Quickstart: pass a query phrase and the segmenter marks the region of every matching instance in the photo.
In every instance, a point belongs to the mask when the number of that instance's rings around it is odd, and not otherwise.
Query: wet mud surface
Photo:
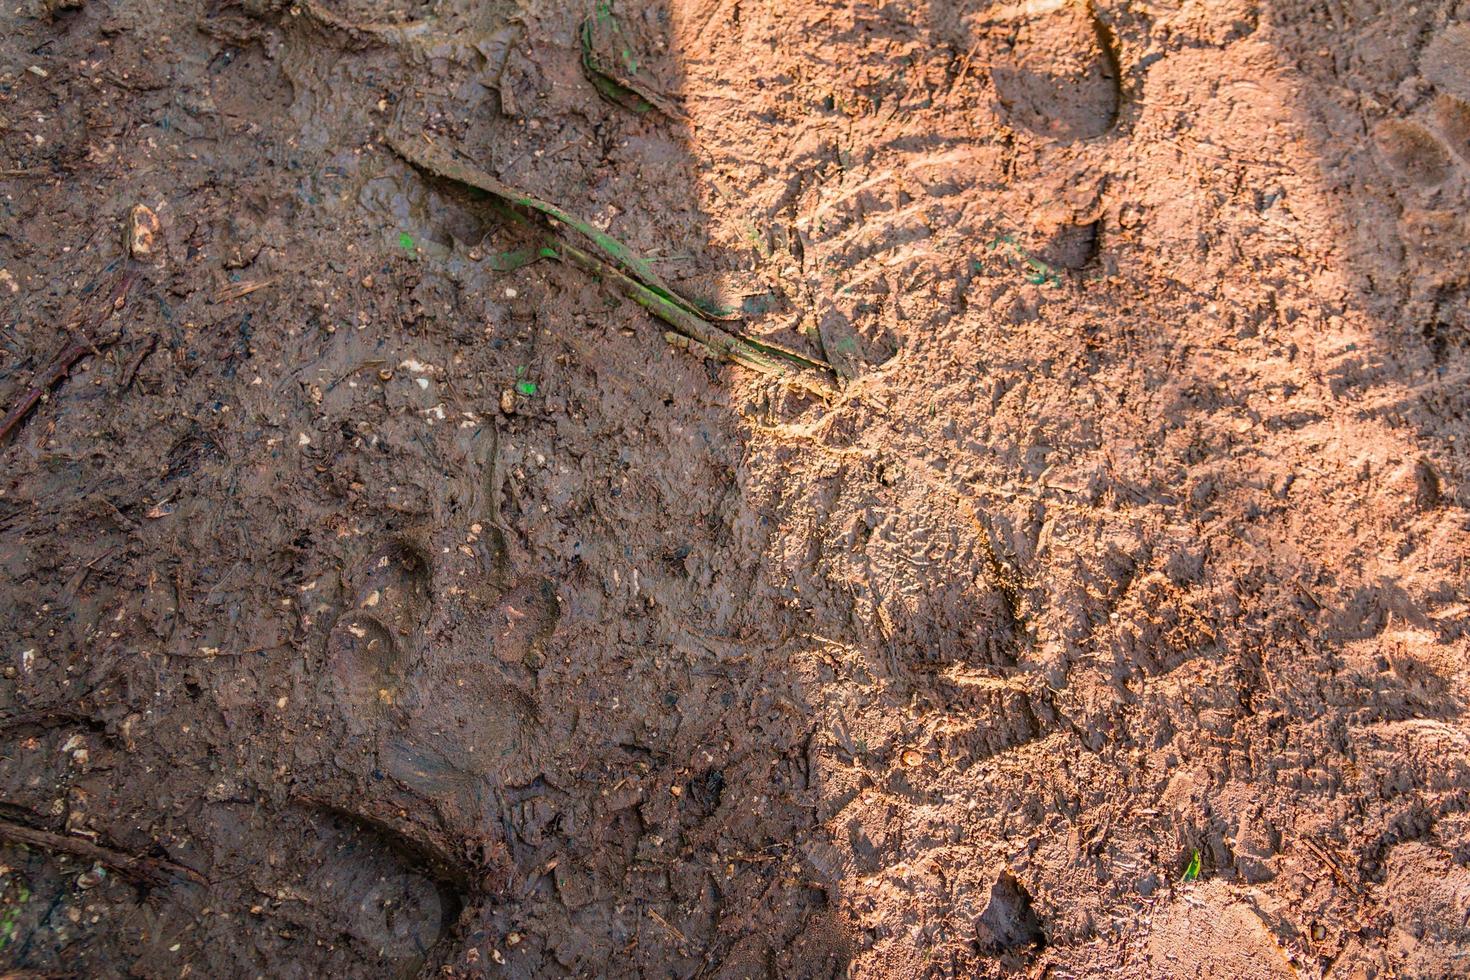
[[[23,0],[0,11],[0,409],[19,405],[69,345],[79,357],[0,448],[0,966],[46,976],[1447,977],[1470,972],[1470,730],[1466,726],[1470,224],[1470,5],[1287,0],[854,4],[739,0],[171,2]],[[541,245],[502,209],[403,160],[388,138],[418,140],[586,219],[746,334],[834,366],[824,386],[775,380],[673,342],[638,303]],[[124,240],[141,204],[158,218],[149,249]]]

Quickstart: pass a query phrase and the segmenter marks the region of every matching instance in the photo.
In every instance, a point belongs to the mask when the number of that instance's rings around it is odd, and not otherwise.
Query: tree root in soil
[[[181,880],[207,886],[209,881],[194,870],[173,862],[134,854],[114,848],[104,847],[79,837],[38,830],[0,819],[0,841],[26,845],[73,856],[102,865],[135,882],[153,886],[166,886]]]

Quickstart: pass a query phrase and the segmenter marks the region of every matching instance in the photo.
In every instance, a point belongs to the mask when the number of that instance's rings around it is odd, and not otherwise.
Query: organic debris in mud
[[[103,324],[122,308],[137,277],[137,273],[130,269],[123,272],[112,290],[105,294],[105,303],[93,315],[90,325],[80,340],[70,343],[37,378],[34,384],[0,422],[0,446],[5,443],[51,388],[65,378],[76,363],[89,354],[95,353],[115,342],[120,334],[103,337],[97,335]]]
[[[992,239],[987,245],[987,252],[1005,264],[1019,269],[1028,284],[1053,288],[1062,286],[1060,271],[1023,249],[1013,235],[1005,234]]]
[[[141,261],[155,258],[158,236],[161,229],[161,223],[156,213],[145,205],[137,204],[129,212],[125,243],[128,253],[133,259]]]

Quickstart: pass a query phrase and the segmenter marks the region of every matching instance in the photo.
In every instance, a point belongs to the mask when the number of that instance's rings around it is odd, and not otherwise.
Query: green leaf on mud
[[[538,387],[535,382],[522,380],[516,383],[516,389],[521,395],[530,396],[537,394]]]
[[[406,232],[401,232],[398,239],[399,246],[406,251],[411,252],[415,251],[415,241],[413,237]]]
[[[31,897],[30,889],[22,883],[17,894],[15,904],[5,910],[0,917],[0,950],[6,948],[15,938],[19,921],[25,905]]]
[[[548,256],[544,254],[547,250],[533,247],[528,247],[488,256],[485,260],[485,264],[494,271],[504,272],[515,271]]]
[[[592,13],[580,27],[581,61],[585,75],[601,97],[610,103],[640,114],[656,109],[671,120],[683,120],[684,114],[671,101],[637,79],[638,61],[620,23],[612,11],[611,4],[605,0],[596,5]],[[617,51],[622,70],[611,67],[598,54],[599,49],[608,47]]]
[[[787,375],[791,372],[781,361],[824,372],[833,370],[830,365],[768,343],[732,333],[712,323],[698,305],[679,295],[659,276],[650,263],[621,242],[561,208],[508,185],[477,168],[461,162],[428,141],[388,135],[385,140],[404,159],[425,172],[488,195],[494,208],[508,219],[548,235],[537,254],[545,255],[548,251],[610,281],[653,314],[684,334],[727,358],[770,374]],[[576,232],[592,246],[593,252],[579,248],[557,235],[561,225]]]
[[[1013,266],[1019,263],[1025,281],[1031,285],[1040,286],[1059,287],[1064,283],[1061,273],[1052,266],[1022,249],[1013,235],[1005,234],[992,239],[986,247],[989,252],[1003,251],[1005,264]],[[972,272],[978,272],[984,264],[972,260]]]
[[[1190,882],[1197,880],[1201,871],[1201,855],[1199,851],[1195,850],[1190,861],[1183,874],[1183,881]]]

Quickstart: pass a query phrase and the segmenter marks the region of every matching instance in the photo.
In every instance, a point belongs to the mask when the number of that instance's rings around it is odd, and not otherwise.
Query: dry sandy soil
[[[890,0],[487,0],[6,0],[0,12],[0,411],[18,406],[70,343],[83,354],[0,449],[0,968],[7,976],[1448,977],[1470,974],[1469,488],[1470,4],[1459,0]],[[388,141],[470,165],[585,218],[642,255],[675,290],[737,315],[721,325],[836,367],[775,378],[677,342],[610,276],[540,251],[542,229],[406,159]],[[123,233],[135,204],[159,218],[152,249],[128,252]]]

